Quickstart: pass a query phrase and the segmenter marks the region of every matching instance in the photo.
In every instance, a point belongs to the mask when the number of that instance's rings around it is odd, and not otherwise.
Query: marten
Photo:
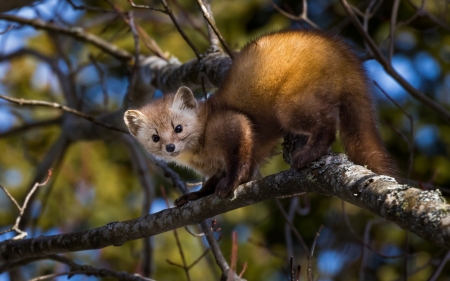
[[[354,163],[366,166],[375,173],[396,176],[396,167],[383,145],[377,125],[377,118],[373,99],[370,93],[367,77],[360,60],[340,38],[323,32],[308,30],[291,30],[265,35],[247,44],[235,57],[219,89],[205,101],[197,101],[189,88],[181,86],[175,94],[167,94],[136,110],[125,111],[124,120],[131,134],[144,146],[146,150],[157,158],[191,168],[207,178],[201,189],[182,196],[174,202],[178,206],[213,193],[225,199],[239,185],[248,181],[257,173],[260,166],[272,153],[278,141],[288,133],[306,135],[308,139],[303,147],[293,152],[291,167],[301,169],[311,162],[326,154],[334,141],[338,130],[345,152]]]

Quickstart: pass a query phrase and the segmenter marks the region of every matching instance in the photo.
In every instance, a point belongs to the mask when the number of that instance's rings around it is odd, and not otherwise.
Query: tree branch
[[[170,62],[167,61],[155,56],[151,56],[141,60],[139,74],[140,83],[144,84],[148,84],[164,92],[174,92],[182,85],[195,89],[200,88],[202,84],[202,80],[206,75],[205,83],[205,87],[210,88],[218,87],[223,81],[225,74],[233,61],[228,56],[222,53],[211,53],[201,59],[202,66],[200,69],[198,60],[194,59],[183,64],[174,61]]]
[[[217,37],[220,41],[225,50],[230,57],[232,60],[234,56],[234,55],[232,51],[229,47],[225,40],[222,36],[220,32],[215,23],[214,19],[212,15],[208,9],[202,1],[203,0],[197,0],[197,3],[201,10],[204,18],[206,22],[207,22],[209,26],[214,32]]]
[[[62,123],[62,117],[57,117],[55,118],[49,119],[41,121],[32,122],[21,125],[23,126],[13,128],[9,130],[4,132],[0,132],[0,138],[7,137],[17,134],[25,132],[27,132],[31,129],[41,128],[44,127],[58,124]]]
[[[60,109],[64,111],[78,116],[88,120],[96,124],[109,129],[112,130],[128,134],[128,130],[116,127],[101,121],[91,115],[89,115],[74,109],[54,102],[41,101],[37,100],[26,100],[21,98],[19,99],[14,98],[2,95],[0,95],[0,98],[16,104],[23,105],[38,106],[42,106],[55,108]]]
[[[0,14],[0,19],[18,23],[32,26],[37,29],[40,29],[59,33],[71,36],[81,41],[93,44],[100,49],[118,59],[128,61],[133,59],[133,55],[124,50],[120,49],[116,46],[105,40],[99,37],[89,33],[86,33],[83,29],[79,27],[69,28],[62,27],[52,23],[47,23],[39,19],[27,19],[12,15],[6,14]]]
[[[0,243],[0,261],[11,261],[24,258],[43,256],[58,253],[102,248],[110,245],[119,246],[128,241],[151,236],[190,224],[194,224],[211,217],[265,200],[280,197],[294,196],[304,192],[314,192],[328,196],[335,196],[379,215],[437,245],[450,249],[450,205],[446,203],[439,191],[424,191],[405,185],[398,184],[394,179],[386,176],[379,176],[361,166],[355,165],[349,161],[344,154],[337,155],[326,155],[299,172],[289,170],[241,185],[237,188],[232,197],[225,200],[213,195],[191,202],[181,207],[168,209],[132,220],[110,224],[95,229],[72,233],[40,237],[18,241],[8,241]]]

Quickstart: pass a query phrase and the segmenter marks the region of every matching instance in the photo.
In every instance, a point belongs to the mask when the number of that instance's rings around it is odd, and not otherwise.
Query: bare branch
[[[213,232],[204,219],[209,218],[208,216],[203,219],[194,220],[196,222],[201,221],[200,226],[202,230],[205,234],[207,240],[215,259],[217,264],[221,270],[223,275],[228,276],[229,268],[230,268],[223,255],[218,244]],[[164,172],[166,177],[170,177],[172,180],[174,185],[179,189],[182,194],[185,194],[189,192],[185,185],[184,180],[183,182],[178,174],[168,167],[167,163],[157,159],[153,159],[156,163]],[[187,223],[183,225],[187,225],[191,223]],[[149,157],[153,158],[150,154]],[[236,279],[237,275],[234,280],[240,280]]]
[[[2,189],[7,195],[14,204],[15,204],[19,211],[19,215],[16,219],[15,224],[10,228],[4,231],[0,232],[0,234],[2,234],[10,231],[14,231],[19,234],[11,239],[14,240],[19,240],[24,238],[27,236],[27,232],[21,230],[19,227],[20,222],[25,211],[27,209],[28,203],[32,195],[34,194],[38,187],[40,187],[46,185],[50,178],[52,174],[52,170],[48,170],[47,179],[42,183],[35,183],[33,187],[31,189],[26,196],[26,197],[22,206],[21,207],[18,203],[10,193],[2,186],[0,186]]]
[[[344,220],[348,228],[352,234],[363,246],[371,251],[380,257],[386,259],[397,259],[402,258],[406,255],[400,254],[402,255],[393,255],[391,256],[382,254],[373,249],[368,242],[369,240],[370,230],[373,224],[377,224],[385,222],[387,222],[383,220],[383,221],[376,220],[378,221],[371,221],[367,223],[365,232],[364,236],[364,240],[360,238],[356,232],[353,228],[348,217],[348,215],[345,208],[345,201],[342,201],[342,207]]]
[[[73,8],[75,10],[86,10],[96,12],[108,13],[112,13],[114,12],[113,10],[109,10],[93,6],[83,5],[77,5],[70,0],[66,0]]]
[[[7,189],[0,185],[0,188],[5,192],[7,196],[15,205],[19,211],[22,209],[18,202],[15,199],[9,192]],[[7,233],[5,232],[0,232],[0,234]]]
[[[70,272],[62,275],[72,275],[77,274],[92,275],[102,277],[111,277],[119,279],[117,280],[132,281],[154,281],[153,279],[145,278],[137,274],[132,274],[125,272],[117,272],[109,269],[103,268],[99,269],[88,265],[80,265],[63,256],[53,255],[48,257],[50,259],[66,264],[70,267]],[[38,280],[44,280],[42,279],[35,279]]]
[[[176,229],[174,229],[173,232],[179,252],[182,261],[182,265],[181,267],[184,271],[186,275],[187,280],[190,281],[191,279],[189,273],[189,268],[187,265],[186,260],[182,246],[179,238],[178,233]],[[170,208],[170,206],[164,189],[161,185],[160,189],[162,194],[162,196],[165,201],[167,208]]]
[[[329,196],[336,196],[348,202],[366,209],[396,223],[400,226],[437,245],[450,249],[450,206],[441,195],[439,191],[425,191],[408,186],[397,184],[391,177],[379,176],[361,166],[355,165],[349,161],[345,155],[326,155],[299,172],[289,170],[255,181],[240,185],[229,199],[224,199],[213,195],[188,203],[182,207],[168,209],[136,219],[122,222],[90,230],[67,234],[40,237],[18,241],[13,241],[0,243],[0,261],[13,260],[57,253],[101,248],[112,245],[118,246],[127,241],[151,236],[197,222],[213,216],[265,200],[280,197],[293,196],[305,192],[314,192]]]
[[[127,130],[110,125],[99,120],[95,117],[84,113],[66,106],[57,103],[51,102],[42,101],[34,100],[26,100],[21,98],[19,99],[14,98],[2,95],[0,95],[0,98],[22,106],[23,105],[38,106],[42,106],[56,108],[75,115],[81,117],[90,121],[96,124],[109,129],[112,130],[128,134],[130,133]]]
[[[200,8],[202,12],[203,16],[208,23],[210,27],[211,27],[215,34],[219,39],[226,52],[230,57],[232,60],[234,57],[234,55],[225,40],[222,36],[219,30],[215,24],[215,22],[212,16],[209,12],[207,8],[202,1],[203,0],[197,0],[197,3]]]
[[[52,23],[47,23],[39,19],[27,19],[7,14],[0,14],[0,19],[28,25],[32,26],[37,29],[40,29],[59,33],[71,36],[81,41],[86,42],[92,44],[109,54],[118,59],[127,61],[132,59],[132,55],[126,51],[121,49],[107,41],[90,33],[86,33],[83,29],[79,27],[73,28],[68,28],[62,27]]]
[[[241,278],[242,278],[242,277],[245,272],[247,268],[248,263],[246,262],[244,262],[243,267],[238,277]]]
[[[207,52],[211,53],[216,52],[220,52],[222,51],[219,45],[220,41],[214,30],[205,17],[204,18],[206,25],[208,34],[208,38],[210,45],[207,51]],[[202,2],[206,9],[208,14],[212,15],[211,7],[210,4],[211,0],[202,0]],[[215,26],[215,20],[214,20],[211,15],[212,21]],[[199,32],[203,31],[201,30],[201,28]]]
[[[153,53],[157,56],[166,60],[168,59],[166,54],[161,50],[157,44],[146,32],[142,27],[138,25],[134,22],[130,24],[130,19],[134,18],[132,14],[130,15],[131,12],[126,13],[118,6],[109,1],[107,1],[110,6],[112,6],[117,15],[121,17],[124,22],[129,25],[134,37],[135,41],[135,50],[134,59],[135,65],[138,60],[140,52],[138,50],[139,46],[140,45],[136,46],[136,41],[140,35],[142,36],[144,45]],[[128,0],[133,7],[145,9],[149,9],[159,11],[165,13],[165,11],[163,10],[150,7],[149,6],[135,5],[132,1]],[[127,13],[129,16],[127,19]]]
[[[431,276],[428,279],[428,281],[433,281],[437,280],[439,276],[440,276],[442,271],[444,267],[448,262],[450,259],[450,251],[447,251],[447,252],[443,258],[442,259],[438,266]]]
[[[290,258],[294,256],[294,247],[291,231],[292,233],[290,224],[287,221],[285,224],[285,236],[288,258]],[[295,197],[290,199],[289,212],[288,210],[287,216],[288,220],[292,223],[293,220],[296,213],[295,210],[296,210],[298,205],[299,197]],[[278,204],[277,204],[279,209],[280,208]]]
[[[361,24],[355,15],[351,7],[346,0],[339,0],[347,13],[352,20],[359,33],[363,36],[364,40],[366,41],[378,62],[382,65],[386,72],[400,84],[406,90],[410,93],[410,95],[431,109],[447,122],[450,123],[450,113],[443,107],[433,100],[416,89],[409,83],[395,70],[387,59],[383,56],[375,43],[372,39],[364,30]]]
[[[0,31],[0,35],[1,35],[5,34],[17,26],[10,24],[12,25],[8,25],[8,26],[4,31]]]
[[[238,235],[236,231],[233,231],[232,234],[232,245],[230,263],[230,268],[228,276],[227,281],[232,281],[233,279],[233,275],[236,274],[237,261],[238,255],[237,250],[238,252],[238,246],[237,235]]]
[[[106,81],[106,77],[105,73],[94,57],[95,56],[89,55],[89,60],[90,60],[97,71],[99,73],[100,83],[102,85],[103,103],[104,108],[107,109],[108,105],[108,101],[109,101],[107,88]]]
[[[408,145],[409,152],[408,167],[406,179],[409,181],[413,167],[414,161],[414,152],[415,148],[414,139],[414,121],[412,115],[409,114],[387,93],[385,91],[374,79],[373,81],[374,83],[387,98],[408,118],[410,125],[410,134],[409,139],[405,137],[404,138],[404,139]],[[399,132],[398,133],[403,137],[403,136],[404,135]]]
[[[130,158],[132,164],[133,170],[135,170],[138,179],[142,188],[144,196],[142,210],[142,216],[150,213],[152,202],[155,195],[155,189],[152,178],[152,172],[148,170],[154,165],[149,165],[145,153],[142,153],[142,149],[131,135],[121,135],[121,139],[129,150]],[[143,240],[144,245],[142,251],[143,258],[141,265],[144,276],[151,276],[152,270],[153,252],[153,248],[152,241],[149,237]]]
[[[397,21],[398,12],[400,3],[400,0],[394,0],[391,17],[390,28],[390,32],[389,53],[388,60],[391,61],[394,53],[395,33]]]
[[[424,1],[422,0],[422,3],[420,7],[419,7],[412,2],[411,0],[407,0],[408,3],[416,10],[417,14],[426,16],[435,23],[441,27],[448,31],[450,31],[450,26],[440,20],[433,15],[427,12],[424,7]]]
[[[132,7],[141,9],[145,9],[161,12],[167,14],[169,13],[166,10],[152,7],[151,6],[143,5],[139,5],[135,4],[132,0],[127,0],[131,5]]]
[[[311,258],[310,253],[310,251],[306,245],[303,238],[302,237],[293,223],[289,218],[284,209],[279,199],[277,198],[276,197],[275,201],[285,220],[289,225],[297,238],[299,241],[303,249],[308,260]]]
[[[309,255],[308,264],[307,270],[308,280],[312,281],[314,280],[314,276],[312,270],[312,259],[314,252],[315,247],[317,240],[320,235],[321,230],[322,232],[323,226],[324,225],[321,225],[316,233],[313,243],[311,247],[311,251]]]
[[[299,16],[295,16],[283,10],[271,0],[268,0],[269,2],[272,6],[274,8],[283,15],[288,18],[293,20],[301,22],[303,21],[307,23],[316,29],[320,29],[320,27],[308,18],[307,13],[307,0],[303,0],[303,6],[301,14]]]
[[[160,0],[163,6],[164,6],[164,10],[150,7],[149,6],[139,5],[134,4],[132,0],[128,0],[133,7],[141,8],[144,9],[148,9],[157,11],[162,12],[168,15],[171,19],[176,28],[180,34],[187,44],[188,44],[195,54],[198,60],[202,59],[201,58],[200,52],[198,50],[195,46],[190,40],[181,28],[181,27],[178,22],[171,9],[168,5],[166,0]]]

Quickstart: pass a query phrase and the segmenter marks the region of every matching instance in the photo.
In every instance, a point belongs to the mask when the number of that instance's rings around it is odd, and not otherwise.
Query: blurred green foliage
[[[32,235],[64,233],[102,226],[109,222],[132,219],[142,215],[143,191],[133,169],[127,149],[120,142],[112,141],[81,141],[71,144],[65,152],[60,165],[56,167],[51,183],[39,189],[36,202],[32,205],[33,221],[27,230]],[[385,259],[366,248],[365,268],[360,269],[363,248],[343,218],[348,216],[351,227],[362,238],[369,222],[373,224],[368,242],[373,249],[385,255],[400,255],[407,250],[410,254],[406,268],[412,275],[408,280],[424,280],[430,276],[445,252],[432,244],[402,230],[392,223],[381,221],[373,214],[348,204],[344,215],[341,200],[310,194],[299,198],[305,214],[295,215],[294,223],[308,246],[312,245],[321,224],[325,227],[318,240],[313,261],[313,271],[320,280],[357,280],[363,273],[366,280],[396,280],[402,278],[405,264],[403,258]],[[374,90],[377,98],[383,139],[405,176],[409,174],[413,184],[422,188],[441,188],[444,194],[449,196],[450,180],[450,126],[443,119],[405,93],[396,95],[396,100],[413,119],[412,133],[408,117],[381,93]],[[220,230],[220,246],[228,261],[231,254],[231,233],[236,230],[239,236],[238,271],[247,263],[247,269],[243,277],[249,280],[288,280],[288,251],[285,238],[285,222],[273,201],[260,203],[216,217]],[[420,90],[450,110],[450,34],[424,16],[419,16],[396,30],[395,53],[413,61],[421,51],[430,54],[441,70],[435,79],[426,78],[420,73],[421,61],[413,62]],[[38,166],[61,133],[60,124],[28,130],[0,138],[0,183],[21,203],[33,182]],[[265,0],[235,1],[213,1],[212,10],[219,28],[231,47],[238,49],[252,39],[265,33],[286,28],[304,28],[305,24],[292,21],[280,14]],[[67,68],[58,56],[62,50],[74,68],[92,64],[88,56],[94,56],[104,68],[108,82],[113,80],[122,86],[108,89],[111,94],[108,110],[117,110],[126,91],[128,65],[121,64],[92,45],[79,42],[69,37],[39,31],[24,39],[26,47],[58,60],[57,68]],[[65,104],[66,100],[55,80],[55,73],[47,70],[48,76],[39,75],[47,63],[32,56],[20,56],[2,63],[7,69],[1,80],[1,93],[20,98],[53,101]],[[155,11],[133,9],[136,21],[166,53],[184,62],[194,58],[194,54],[166,15]],[[142,241],[131,241],[121,246],[70,254],[78,263],[133,273],[141,271]],[[134,41],[127,25],[115,14],[80,10],[73,20],[75,26],[83,26],[87,32],[98,35],[120,48],[134,52]],[[309,1],[310,19],[327,31],[339,25],[338,33],[355,46],[359,53],[364,48],[361,37],[352,25],[345,21],[345,14],[338,1]],[[181,259],[172,231],[151,238],[154,249],[153,278],[157,280],[186,280],[184,270],[169,264],[167,260],[181,264]],[[186,33],[202,53],[209,47],[203,20],[195,1],[175,0],[169,2]],[[4,131],[32,121],[44,120],[60,116],[60,112],[50,108],[20,107],[0,103],[0,110],[8,113],[14,121]],[[105,108],[101,101],[101,81],[88,73],[76,77],[77,89],[84,108],[100,111]],[[384,1],[369,23],[369,33],[387,54],[392,1]],[[177,229],[188,265],[198,258],[208,246],[203,238],[193,237],[183,229]],[[147,171],[152,174],[155,197],[152,211],[165,207],[159,187],[164,186],[171,202],[180,195],[156,167]],[[217,280],[220,273],[210,253],[189,271],[192,280]],[[4,194],[0,193],[0,226],[2,230],[14,223],[18,212]],[[448,1],[427,1],[426,11],[450,26],[449,16],[441,14],[450,9]],[[306,280],[307,259],[298,240],[293,236],[292,252],[296,264],[302,265],[302,280]],[[278,154],[262,170],[263,176],[289,168]],[[58,268],[54,262],[49,262],[34,266],[27,266],[23,269],[33,277]],[[416,13],[405,0],[400,2],[398,22],[408,21]],[[287,11],[297,14],[301,13],[301,1],[275,1]],[[80,4],[107,9],[112,9],[104,0],[90,0]],[[199,177],[184,169],[175,168],[185,180],[198,181]],[[132,10],[128,1],[112,1],[117,8],[125,11]],[[447,265],[438,280],[448,280],[450,269]],[[157,0],[136,2],[161,8]],[[152,55],[141,39],[141,55]],[[282,199],[282,204],[287,210],[292,199]],[[365,8],[369,1],[350,1]],[[33,9],[39,10],[50,1],[44,1]],[[402,36],[407,36],[409,47],[402,43]],[[338,141],[333,150],[343,151]],[[412,156],[412,170],[408,171],[411,152]],[[12,40],[4,35],[2,41]],[[421,1],[411,1],[419,6]],[[66,2],[65,9],[72,9]],[[198,227],[190,226],[197,233]],[[59,17],[65,19],[63,11]]]

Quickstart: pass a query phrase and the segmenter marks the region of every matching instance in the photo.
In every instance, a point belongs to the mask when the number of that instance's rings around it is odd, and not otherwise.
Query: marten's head
[[[176,162],[176,157],[182,153],[194,148],[197,145],[203,129],[201,122],[198,119],[198,105],[191,90],[186,87],[180,87],[176,94],[169,94],[155,100],[139,109],[126,111],[124,115],[124,120],[129,129],[130,133],[142,144],[147,151],[156,157],[171,162]]]

